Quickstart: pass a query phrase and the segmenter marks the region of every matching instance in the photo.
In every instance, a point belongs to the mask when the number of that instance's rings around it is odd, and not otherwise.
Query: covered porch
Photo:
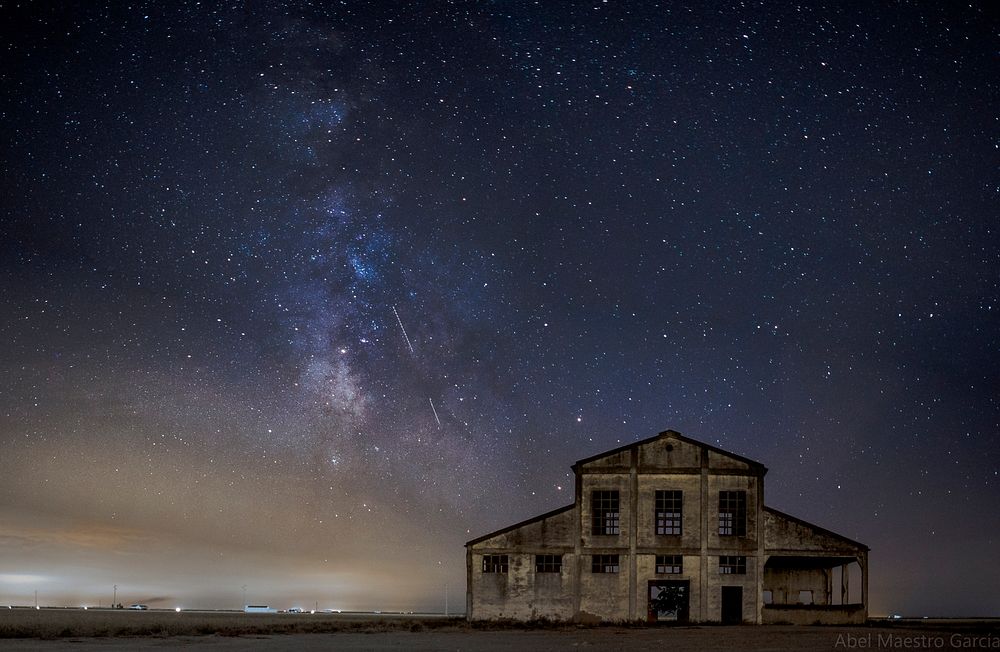
[[[773,624],[783,623],[800,624],[857,624],[865,622],[867,615],[867,593],[868,577],[867,550],[853,555],[810,553],[772,554],[766,559],[762,581],[762,622]]]
[[[764,507],[766,535],[765,556],[762,570],[761,623],[821,624],[863,624],[867,619],[868,593],[868,546],[769,507]]]

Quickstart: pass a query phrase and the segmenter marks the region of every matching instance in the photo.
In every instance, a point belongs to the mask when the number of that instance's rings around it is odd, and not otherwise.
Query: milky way
[[[35,590],[53,604],[108,603],[116,583],[128,601],[232,608],[242,602],[242,585],[256,601],[347,608],[442,609],[448,583],[453,609],[464,592],[464,540],[573,501],[572,461],[671,428],[768,465],[768,503],[872,545],[872,611],[998,614],[996,547],[998,487],[998,306],[996,25],[983,6],[736,5],[716,8],[654,3],[484,3],[391,6],[259,4],[212,8],[195,4],[5,8],[0,329],[0,602],[28,603]]]

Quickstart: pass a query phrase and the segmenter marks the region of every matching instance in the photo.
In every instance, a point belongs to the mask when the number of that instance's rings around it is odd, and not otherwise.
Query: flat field
[[[144,611],[97,609],[62,609],[0,608],[0,640],[13,638],[134,637],[202,636],[216,634],[224,636],[268,634],[404,631],[464,625],[464,619],[425,615],[329,613],[275,614],[247,614],[236,611],[196,611],[150,610]]]
[[[461,619],[422,615],[308,614],[244,614],[236,612],[202,612],[67,610],[0,609],[0,650],[35,652],[42,650],[162,650],[178,648],[209,651],[266,650],[468,650],[529,652],[533,650],[675,650],[680,651],[731,650],[769,651],[887,649],[1000,650],[1000,620],[989,619],[876,622],[864,627],[780,626],[675,626],[671,627],[611,626],[582,627],[550,624],[512,624],[470,625]]]

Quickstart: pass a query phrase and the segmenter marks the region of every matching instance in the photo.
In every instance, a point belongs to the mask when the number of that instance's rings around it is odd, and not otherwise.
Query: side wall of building
[[[535,553],[507,552],[509,564],[507,573],[492,573],[474,572],[481,567],[483,555],[473,551],[472,558],[473,564],[470,619],[507,619],[528,620],[545,618],[556,620],[568,620],[573,617],[577,557],[572,554],[563,554],[560,572],[536,572]]]
[[[512,619],[527,620],[541,618],[568,620],[574,616],[577,592],[578,556],[573,552],[576,535],[577,511],[575,507],[506,531],[470,546],[468,552],[468,580],[467,611],[469,619]],[[536,555],[561,555],[561,567],[559,572],[537,572]],[[488,555],[507,556],[507,572],[483,572],[483,559]]]

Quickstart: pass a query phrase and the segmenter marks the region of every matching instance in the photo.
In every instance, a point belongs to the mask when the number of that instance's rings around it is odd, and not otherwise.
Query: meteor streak
[[[414,350],[403,325],[396,309],[394,305],[392,308],[395,315],[400,328],[411,353],[412,355],[414,352]]]
[[[440,429],[441,423],[431,398],[428,398],[429,402],[436,421]]]

